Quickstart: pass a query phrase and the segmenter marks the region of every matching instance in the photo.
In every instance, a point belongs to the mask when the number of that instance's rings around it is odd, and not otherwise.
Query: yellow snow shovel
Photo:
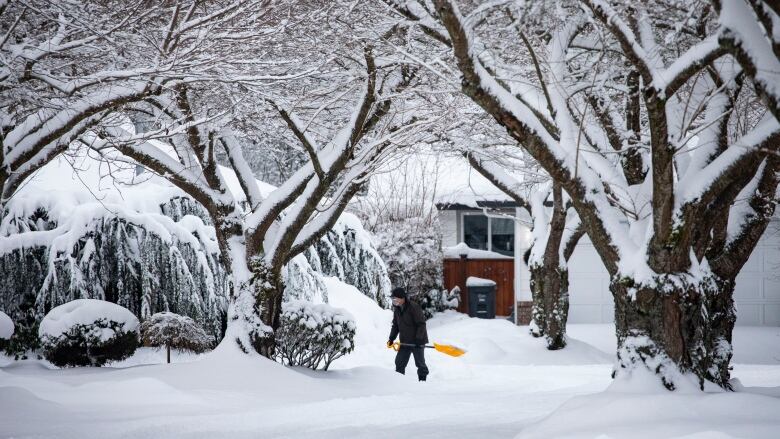
[[[445,345],[434,343],[431,345],[425,345],[422,347],[428,348],[432,348],[440,352],[450,356],[458,357],[466,353],[466,351],[458,347],[451,345]],[[413,344],[396,342],[391,346],[393,350],[398,351],[401,346],[407,346],[414,347],[418,345]]]

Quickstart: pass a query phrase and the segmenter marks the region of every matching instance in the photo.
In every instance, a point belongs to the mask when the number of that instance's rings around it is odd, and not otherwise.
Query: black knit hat
[[[391,296],[395,298],[400,298],[404,299],[408,296],[407,295],[404,289],[400,287],[399,287],[392,290]]]

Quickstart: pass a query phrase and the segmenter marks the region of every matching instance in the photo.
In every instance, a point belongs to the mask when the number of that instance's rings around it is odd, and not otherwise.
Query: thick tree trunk
[[[722,285],[718,291],[708,295],[709,321],[711,322],[708,350],[711,354],[707,365],[705,379],[713,382],[726,389],[732,389],[730,382],[730,373],[729,369],[732,356],[732,336],[736,318],[736,311],[733,298],[735,283],[734,279],[721,282]]]
[[[533,300],[532,311],[532,320],[533,326],[531,332],[535,337],[545,337],[548,349],[553,350],[563,349],[566,345],[566,328],[569,306],[568,283],[568,271],[558,266],[552,267],[543,264],[530,266],[530,286]]]
[[[644,368],[657,375],[667,389],[674,390],[686,381],[695,382],[703,389],[706,380],[730,390],[728,368],[731,356],[731,335],[735,319],[732,297],[733,283],[717,279],[698,280],[693,275],[660,275],[655,286],[633,286],[629,279],[613,280],[610,287],[615,300],[615,314],[618,349],[615,377],[630,376],[637,368]]]
[[[553,198],[553,208],[548,227],[546,240],[541,260],[533,257],[529,267],[531,272],[530,283],[533,301],[531,334],[538,337],[545,337],[548,350],[557,350],[566,347],[566,327],[569,307],[568,284],[568,272],[565,266],[561,266],[561,245],[566,225],[566,209],[564,205],[562,189],[559,184],[554,183],[552,192]],[[539,245],[535,241],[534,246]]]
[[[231,279],[233,283],[233,291],[228,310],[228,326],[224,342],[234,343],[245,353],[255,352],[268,358],[273,358],[275,351],[274,331],[279,327],[284,288],[281,272],[282,267],[273,268],[269,266],[262,254],[247,248],[242,237],[235,236],[225,240],[226,253],[231,269]]]
[[[166,349],[167,353],[166,358],[167,356],[167,363],[170,364],[171,360],[171,349],[169,344],[166,344]]]
[[[253,346],[257,352],[268,358],[274,358],[276,344],[274,335],[280,324],[284,287],[280,269],[274,269],[258,258],[254,258],[250,264],[250,268],[252,272],[252,286],[254,290],[255,302],[255,310],[259,315],[262,322],[270,330],[259,336],[253,337],[252,342]]]
[[[262,322],[259,311],[261,307],[258,298],[256,282],[260,277],[260,273],[254,273],[253,268],[259,271],[262,264],[250,263],[243,237],[236,236],[225,240],[224,244],[227,250],[222,253],[230,269],[232,288],[232,294],[229,301],[227,329],[222,344],[233,344],[246,354],[258,353],[256,340],[272,337],[272,329]],[[262,260],[259,256],[256,260]]]

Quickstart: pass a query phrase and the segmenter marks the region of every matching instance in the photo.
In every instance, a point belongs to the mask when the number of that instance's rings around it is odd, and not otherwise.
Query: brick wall
[[[518,325],[529,325],[530,321],[531,321],[532,303],[531,301],[517,301],[517,307]]]

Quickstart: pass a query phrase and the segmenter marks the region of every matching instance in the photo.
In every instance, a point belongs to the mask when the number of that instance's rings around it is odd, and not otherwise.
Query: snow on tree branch
[[[743,68],[753,80],[757,90],[767,102],[769,109],[776,118],[780,120],[780,43],[776,28],[778,19],[778,12],[776,7],[772,8],[771,3],[760,0],[748,4],[743,0],[726,1],[714,0],[713,3],[719,14],[718,19],[722,28],[719,37],[721,42],[729,52],[733,54]],[[771,22],[775,26],[774,31]]]

